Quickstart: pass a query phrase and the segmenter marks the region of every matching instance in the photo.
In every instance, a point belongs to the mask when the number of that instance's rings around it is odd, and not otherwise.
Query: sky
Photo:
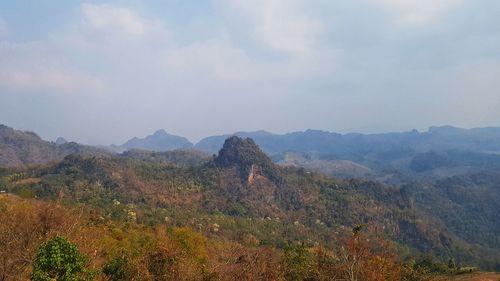
[[[145,136],[159,129],[197,141],[205,136],[242,131],[265,130],[278,133],[311,129],[341,132],[376,132],[422,130],[434,125],[452,125],[462,127],[500,126],[500,0],[167,0],[133,1],[16,0],[0,2],[0,123],[19,129],[33,131],[51,141],[60,136],[86,144],[120,144],[134,136]]]

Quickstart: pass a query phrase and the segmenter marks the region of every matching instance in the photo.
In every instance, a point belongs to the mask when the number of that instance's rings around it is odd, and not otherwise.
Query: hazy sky
[[[35,131],[48,140],[63,136],[71,140],[92,144],[122,143],[134,135],[144,136],[160,128],[196,140],[209,135],[262,129],[277,133],[310,128],[341,132],[355,131],[374,132],[425,129],[431,125],[449,124],[463,127],[500,126],[500,0],[221,0],[88,1],[71,1],[17,0],[0,2],[0,122],[19,129]]]

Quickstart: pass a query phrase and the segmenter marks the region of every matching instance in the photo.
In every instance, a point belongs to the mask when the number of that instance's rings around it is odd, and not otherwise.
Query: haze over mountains
[[[158,152],[134,149],[118,154],[73,144],[74,150],[65,149],[67,145],[45,142],[33,133],[19,131],[3,126],[0,132],[2,160],[14,155],[17,160],[6,164],[39,164],[44,156],[54,162],[19,170],[0,169],[1,188],[9,193],[31,198],[58,199],[95,208],[113,220],[155,224],[173,220],[180,226],[198,227],[207,224],[207,232],[237,241],[249,235],[259,244],[282,248],[284,238],[299,241],[321,241],[330,247],[335,247],[338,236],[360,223],[369,225],[398,245],[401,257],[427,253],[445,260],[451,257],[460,262],[480,266],[485,269],[498,270],[500,254],[500,222],[497,211],[500,207],[499,176],[497,167],[481,161],[486,159],[495,164],[495,152],[446,152],[445,145],[435,141],[442,151],[428,152],[412,147],[402,151],[394,149],[411,143],[412,138],[447,139],[450,128],[432,130],[422,134],[415,132],[380,136],[358,135],[367,144],[374,143],[372,148],[349,146],[358,149],[358,154],[345,154],[359,157],[362,149],[371,153],[372,161],[360,159],[369,163],[384,163],[413,157],[408,165],[417,167],[415,172],[409,172],[405,166],[393,171],[364,167],[378,177],[389,176],[393,173],[402,173],[399,183],[390,185],[374,180],[333,178],[297,167],[284,167],[272,162],[280,162],[279,157],[271,159],[252,138],[228,137],[216,156],[190,149]],[[302,164],[310,163],[318,152],[305,150],[314,146],[315,137],[317,148],[334,147],[330,141],[355,137],[315,131],[308,131],[281,136],[258,132],[254,137],[264,143],[265,138],[285,139],[292,136],[304,143],[289,142],[290,147],[303,148],[303,152],[293,152],[304,158]],[[451,129],[463,138],[456,141],[462,148],[481,149],[485,146],[493,149],[494,132],[480,141],[469,130]],[[463,171],[459,174],[421,180],[423,166],[433,172],[444,169],[451,170],[452,165],[462,165]],[[149,144],[156,144],[154,138],[180,140],[161,131],[147,138]],[[331,161],[318,155],[315,164],[322,168]],[[383,146],[383,139],[392,137],[393,145]],[[213,232],[213,225],[221,226],[224,230]],[[475,159],[469,155],[481,155],[486,158]],[[290,152],[285,152],[284,157],[290,158]],[[360,169],[362,165],[349,161]],[[469,153],[461,159],[456,156]],[[132,212],[134,216],[123,215]]]
[[[315,130],[308,130],[301,132],[294,132],[281,135],[264,131],[248,132],[238,132],[233,135],[252,139],[277,163],[284,165],[302,167],[335,176],[371,178],[395,183],[401,180],[402,175],[409,175],[424,178],[428,177],[437,179],[491,168],[500,167],[500,128],[492,127],[484,128],[464,129],[447,126],[432,127],[426,132],[413,131],[396,133],[372,134],[353,133],[349,134],[341,134]],[[196,150],[210,154],[216,153],[222,146],[224,140],[231,135],[210,136],[194,144],[184,137],[169,134],[164,130],[159,130],[152,134],[143,138],[134,137],[122,145],[94,147],[81,145],[60,138],[54,143],[45,142],[34,133],[17,131],[6,126],[2,126],[0,144],[0,152],[2,156],[2,165],[13,166],[23,164],[33,164],[59,160],[70,153],[87,154],[118,153],[126,151],[144,150],[144,152],[132,152],[139,157],[156,152],[157,159],[163,159],[161,152],[177,150]]]
[[[92,155],[107,154],[106,150],[100,148],[78,144],[74,142],[68,142],[59,138],[55,143],[43,140],[36,134],[32,132],[24,132],[13,129],[4,125],[0,125],[0,166],[20,166],[26,164],[41,164],[60,160],[67,155],[72,154],[83,154]]]
[[[373,177],[381,173],[385,176],[390,171],[396,171],[440,178],[489,167],[500,167],[500,128],[490,127],[485,128],[463,129],[450,126],[432,127],[426,132],[413,131],[396,133],[368,134],[355,133],[341,134],[316,130],[308,130],[301,132],[294,132],[281,135],[264,131],[248,132],[238,132],[233,135],[245,138],[251,138],[276,162],[286,165],[299,166],[337,176],[354,177]],[[178,149],[193,149],[215,154],[222,146],[225,139],[232,135],[226,135],[212,136],[205,138],[194,144],[182,137],[169,135],[163,131],[159,131],[154,134],[143,139],[134,138],[120,147],[159,151]]]
[[[309,130],[284,134],[276,134],[265,131],[241,132],[230,134],[211,136],[204,138],[195,144],[183,137],[169,134],[164,130],[158,130],[153,134],[142,138],[134,137],[119,147],[127,149],[136,148],[157,151],[162,151],[188,148],[192,147],[199,150],[215,153],[222,147],[224,140],[233,135],[245,138],[253,138],[266,153],[275,154],[291,151],[327,153],[338,156],[365,152],[371,150],[389,150],[410,148],[418,151],[458,149],[463,150],[471,150],[496,153],[500,153],[500,127],[492,127],[465,129],[449,126],[441,126],[439,127],[430,127],[427,132],[419,132],[415,130],[407,132],[395,132],[375,134],[367,134],[357,133],[341,134],[318,130]]]
[[[41,1],[0,1],[0,281],[129,281],[333,281],[500,281],[500,0],[387,0],[347,1],[343,0],[131,1],[101,0]]]
[[[161,129],[152,134],[141,139],[141,138],[134,137],[119,147],[127,150],[132,149],[143,149],[153,151],[165,151],[179,149],[185,149],[193,147],[193,144],[185,138],[183,137],[168,134],[165,130]]]

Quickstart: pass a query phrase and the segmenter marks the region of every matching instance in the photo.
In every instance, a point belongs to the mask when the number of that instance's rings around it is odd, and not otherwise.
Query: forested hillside
[[[233,134],[242,137],[251,137],[276,162],[286,165],[299,166],[335,176],[348,178],[357,177],[367,178],[392,183],[400,183],[400,174],[421,179],[443,179],[448,177],[500,167],[500,128],[486,128],[464,129],[447,126],[429,128],[427,132],[419,132],[415,130],[409,132],[374,134],[362,134],[356,133],[344,134],[315,130],[309,130],[278,135],[263,131],[251,132],[238,132]],[[225,140],[229,135],[206,137],[194,146],[198,149],[214,153],[219,150]]]
[[[11,167],[22,166],[28,164],[39,164],[62,160],[66,156],[71,154],[94,155],[100,155],[108,153],[105,150],[89,146],[80,145],[74,142],[64,142],[60,144],[44,141],[39,136],[32,132],[25,132],[13,129],[4,125],[0,125],[0,167]]]
[[[30,265],[25,261],[34,257],[34,247],[56,234],[63,234],[80,245],[90,258],[93,268],[108,269],[99,273],[102,278],[112,278],[113,274],[154,275],[157,270],[168,270],[170,281],[179,278],[220,278],[215,280],[235,280],[225,275],[248,267],[240,273],[247,280],[282,278],[289,280],[323,280],[332,274],[346,276],[342,255],[346,249],[354,251],[360,246],[367,251],[365,271],[358,267],[358,274],[374,274],[367,265],[388,267],[379,273],[394,277],[374,280],[401,280],[403,274],[418,274],[417,279],[459,270],[457,266],[472,265],[487,269],[498,269],[500,253],[497,239],[494,209],[498,201],[494,198],[485,198],[480,186],[492,180],[471,179],[479,187],[473,192],[476,204],[489,203],[477,210],[464,203],[468,196],[459,196],[455,181],[445,182],[425,189],[421,186],[392,187],[371,181],[334,179],[299,168],[286,168],[275,165],[252,140],[230,137],[215,158],[185,152],[174,155],[132,152],[118,156],[66,156],[62,162],[27,169],[1,170],[0,187],[10,195],[2,199],[6,217],[27,216],[24,220],[43,218],[41,222],[26,225],[17,219],[3,224],[7,242],[16,231],[32,232],[23,245],[13,241],[9,247],[26,247],[24,263],[7,258],[14,248],[4,251],[6,262],[21,263],[16,276],[21,276]],[[458,198],[449,206],[442,203],[453,194]],[[84,240],[80,235],[89,231],[101,234],[86,235]],[[473,228],[480,229],[485,234],[471,233]],[[453,260],[453,269],[444,263]],[[94,239],[90,244],[85,239]],[[233,256],[238,248],[238,256]]]
[[[355,270],[358,276],[380,276],[373,280],[429,280],[434,277],[474,270],[500,270],[499,216],[500,202],[498,186],[499,174],[476,153],[430,152],[416,155],[408,165],[413,171],[401,169],[396,175],[400,182],[394,186],[374,181],[377,172],[351,162],[352,170],[366,174],[357,179],[332,177],[303,168],[307,164],[329,169],[307,155],[297,154],[283,161],[303,161],[292,165],[276,165],[251,138],[229,137],[216,156],[193,150],[180,150],[161,152],[133,149],[120,154],[114,154],[73,143],[56,144],[43,141],[33,133],[21,132],[2,126],[3,151],[11,151],[10,157],[1,157],[5,163],[0,171],[1,208],[4,212],[0,233],[6,246],[0,257],[5,265],[0,270],[1,280],[16,280],[28,274],[36,256],[36,249],[57,235],[65,237],[52,243],[76,243],[86,257],[88,274],[103,280],[128,280],[142,276],[159,280],[232,280],[230,276],[236,272],[246,280],[327,280],[330,275],[348,277],[349,251],[367,253]],[[465,161],[475,168],[447,177],[421,179],[425,174],[443,167],[453,167]],[[24,253],[17,258],[11,256],[17,247]],[[374,269],[385,265],[381,272]]]

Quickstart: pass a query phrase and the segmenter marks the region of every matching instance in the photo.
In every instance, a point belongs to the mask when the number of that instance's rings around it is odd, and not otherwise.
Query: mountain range
[[[354,133],[342,134],[317,130],[308,130],[301,132],[294,132],[281,135],[264,131],[246,132],[239,132],[232,134],[220,135],[207,137],[194,144],[183,137],[167,134],[164,130],[160,130],[142,139],[134,138],[120,146],[126,149],[135,148],[157,151],[192,148],[212,153],[218,152],[227,138],[233,135],[245,138],[251,138],[268,154],[272,155],[290,152],[300,152],[332,157],[343,157],[352,158],[374,152],[397,151],[405,152],[409,150],[419,152],[457,150],[475,151],[492,154],[500,154],[500,128],[492,127],[465,129],[447,126],[431,127],[425,132],[414,131],[395,133],[367,134]]]
[[[107,152],[101,149],[72,143],[59,144],[43,141],[35,133],[18,131],[2,125],[0,129],[0,153],[3,167],[0,171],[0,191],[21,197],[56,201],[73,206],[85,206],[96,212],[95,219],[149,225],[172,223],[179,227],[190,227],[218,241],[225,240],[280,249],[286,248],[286,241],[304,241],[312,247],[318,243],[334,249],[342,235],[348,235],[353,227],[363,225],[394,243],[402,259],[428,254],[444,260],[450,259],[492,270],[500,270],[500,217],[499,164],[495,149],[496,129],[467,130],[446,128],[433,128],[429,132],[375,135],[341,135],[317,131],[309,131],[278,136],[263,132],[256,133],[255,138],[278,150],[275,154],[266,153],[253,138],[232,135],[225,139],[216,155],[195,150],[191,147],[170,151],[152,151],[134,148],[121,153]],[[346,143],[352,139],[351,152],[342,155],[359,161],[339,160],[323,150],[339,149],[329,142]],[[287,139],[289,147],[302,148],[301,152],[291,152],[276,144]],[[148,143],[153,146],[155,138],[172,139],[161,131],[149,137]],[[338,166],[343,168],[343,177],[332,177],[324,174],[339,170]],[[175,138],[180,145],[187,144],[183,139]],[[357,172],[358,178],[351,177],[352,170]],[[449,147],[445,146],[444,140],[449,140]],[[26,166],[21,164],[44,164]]]
[[[245,132],[207,137],[194,144],[183,137],[172,135],[160,130],[142,139],[134,138],[119,147],[119,152],[131,149],[140,149],[158,152],[182,149],[197,150],[212,154],[217,153],[227,138],[233,136],[253,139],[259,147],[277,163],[284,165],[300,167],[343,178],[358,177],[373,179],[390,183],[400,183],[405,176],[439,179],[475,171],[482,171],[494,167],[500,167],[500,128],[492,127],[465,129],[448,126],[431,127],[425,132],[412,131],[396,133],[368,134],[353,133],[341,134],[317,130],[309,130],[279,135],[264,131]]]
[[[301,167],[339,177],[350,178],[366,178],[398,184],[408,176],[413,177],[439,179],[475,171],[477,172],[500,166],[500,128],[493,127],[469,129],[464,129],[448,126],[432,127],[426,132],[413,131],[397,133],[371,134],[341,134],[315,130],[309,130],[280,135],[264,131],[248,132],[240,132],[230,135],[223,135],[207,137],[195,144],[183,137],[169,134],[164,130],[159,130],[152,134],[143,138],[135,137],[121,145],[93,147],[82,145],[59,138],[55,143],[43,141],[35,133],[18,131],[3,125],[0,128],[0,166],[13,166],[25,164],[36,164],[58,160],[71,153],[84,154],[120,153],[133,150],[136,155],[155,154],[158,160],[163,152],[182,150],[199,151],[197,155],[217,153],[227,138],[233,136],[252,139],[276,163],[289,166]]]

